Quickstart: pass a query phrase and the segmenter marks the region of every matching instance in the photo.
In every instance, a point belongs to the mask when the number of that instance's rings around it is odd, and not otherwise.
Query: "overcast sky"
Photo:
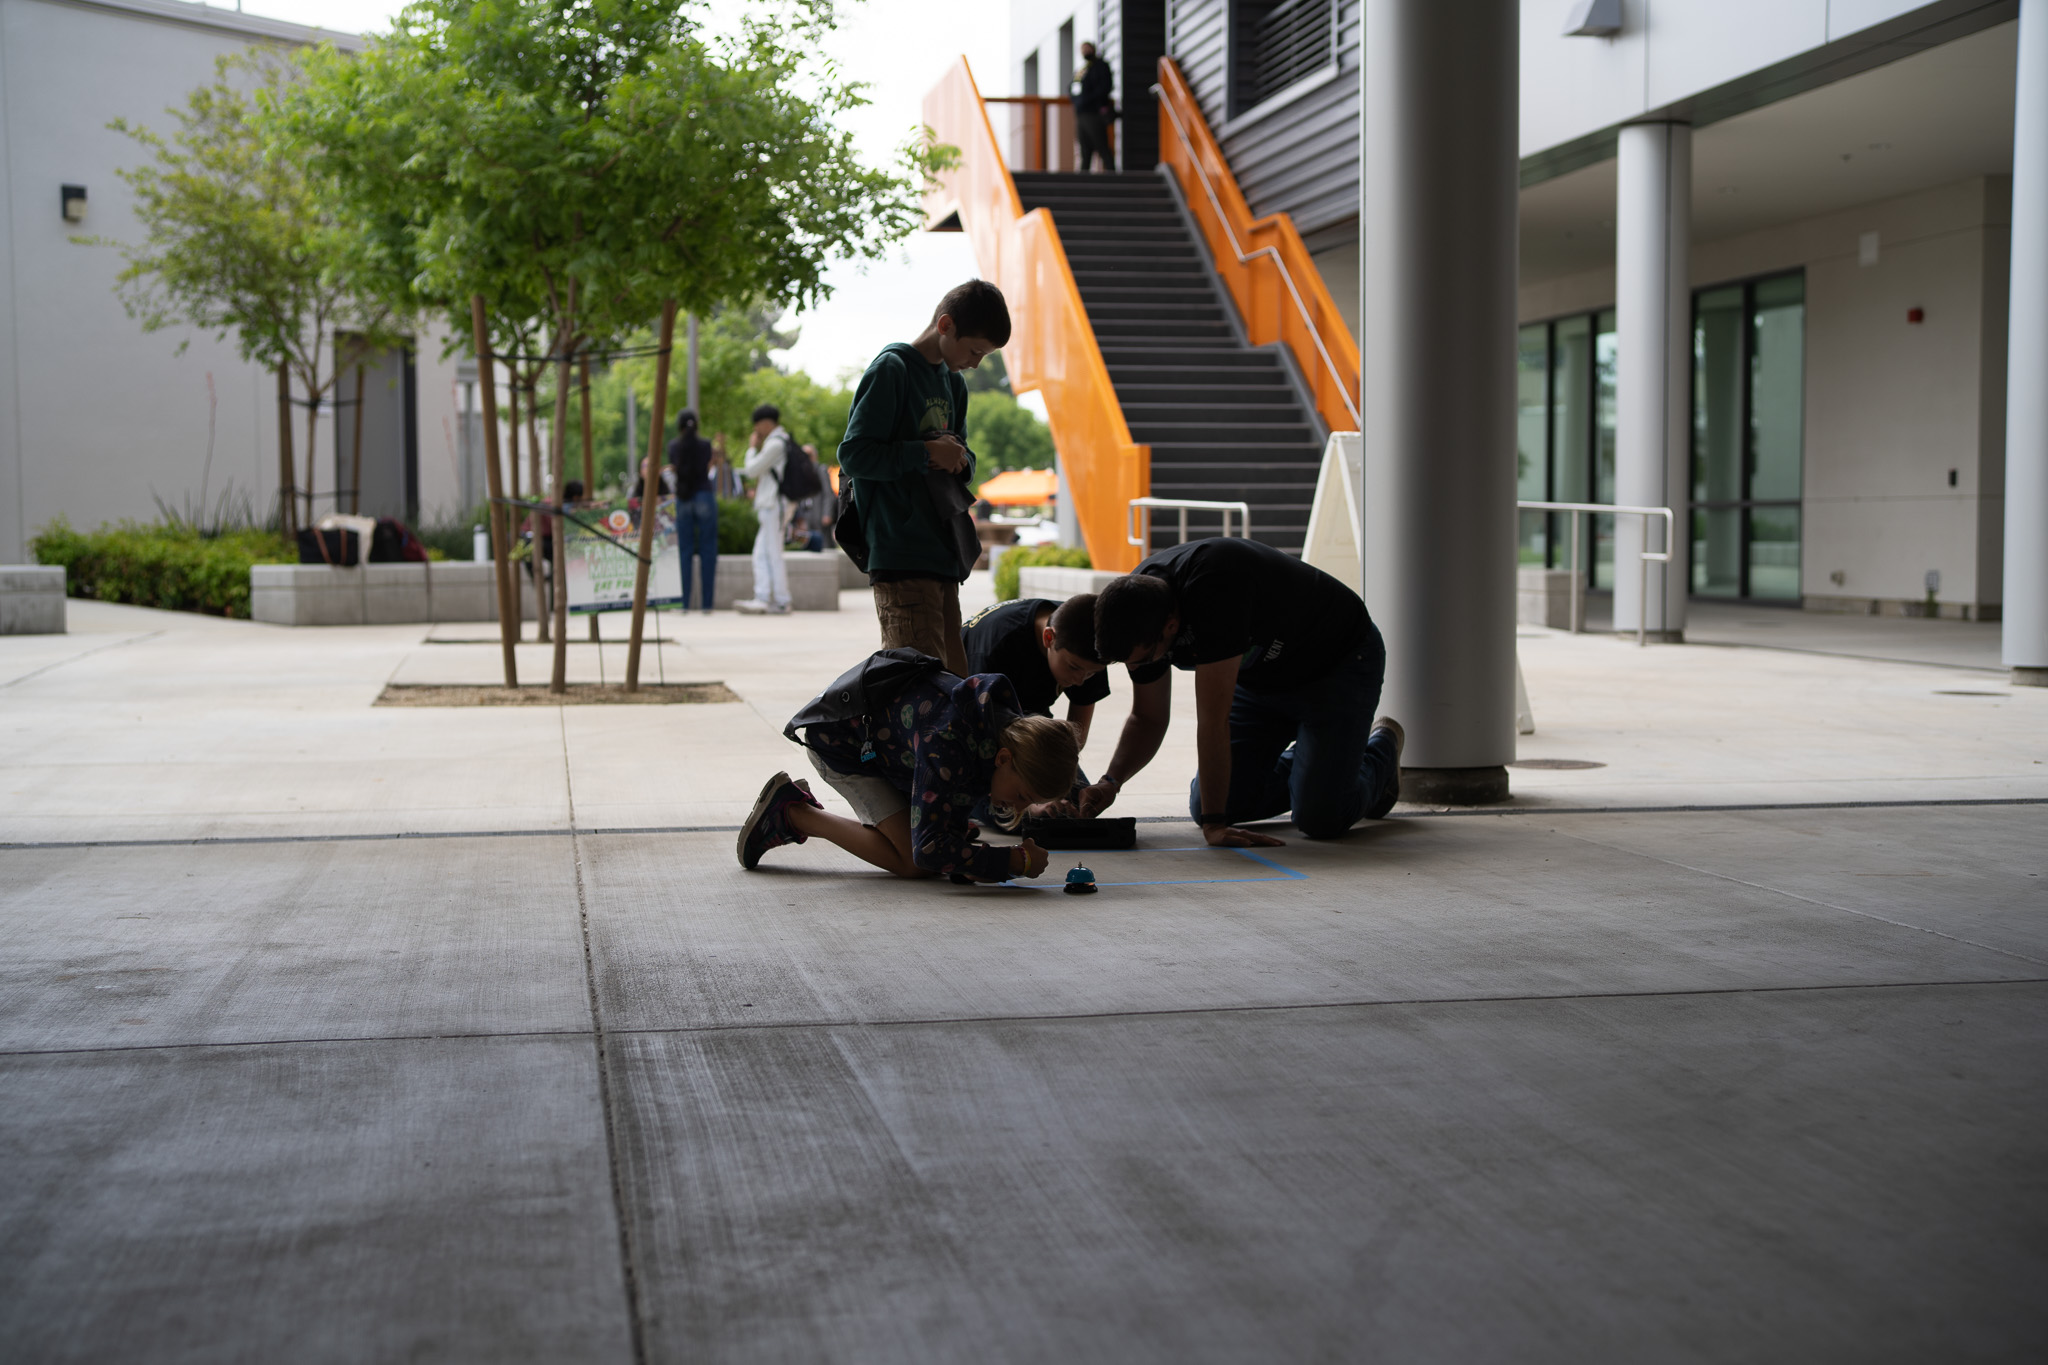
[[[928,0],[840,0],[841,24],[827,47],[848,77],[868,83],[873,104],[851,116],[850,127],[870,163],[885,163],[921,121],[921,99],[957,55],[966,54],[983,88],[994,92],[1006,86],[1008,8],[1006,0],[964,0],[935,4]],[[796,318],[802,328],[800,342],[782,359],[827,384],[845,370],[859,371],[884,344],[916,335],[943,291],[977,272],[965,235],[920,233],[893,249],[888,260],[859,267],[840,263],[827,275],[835,295],[815,311]],[[363,32],[381,30],[403,6],[388,0],[243,0],[249,12],[340,31]]]

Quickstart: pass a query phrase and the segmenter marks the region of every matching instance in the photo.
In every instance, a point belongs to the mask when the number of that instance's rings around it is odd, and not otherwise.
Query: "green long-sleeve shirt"
[[[909,343],[894,343],[884,349],[867,368],[858,386],[837,458],[844,476],[852,479],[853,498],[869,545],[869,572],[926,573],[954,583],[962,578],[959,549],[927,486],[928,453],[923,440],[943,430],[963,437],[968,393],[960,375],[927,360]],[[968,476],[973,477],[973,455],[969,453]]]

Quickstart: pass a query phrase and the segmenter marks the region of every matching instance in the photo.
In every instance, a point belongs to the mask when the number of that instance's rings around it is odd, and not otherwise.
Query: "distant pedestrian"
[[[686,408],[678,416],[678,436],[666,447],[677,490],[677,528],[681,554],[682,608],[689,611],[692,600],[692,560],[697,562],[702,611],[709,615],[715,602],[715,584],[718,550],[718,509],[713,467],[716,457],[712,445],[700,435],[698,413]]]
[[[749,441],[750,452],[744,468],[745,476],[755,481],[754,506],[759,523],[753,547],[754,597],[734,604],[744,614],[786,614],[792,609],[783,549],[788,505],[781,492],[781,480],[794,441],[781,425],[779,408],[765,402],[753,411],[754,429]]]
[[[884,648],[911,647],[941,660],[956,677],[969,673],[960,637],[959,588],[980,552],[970,516],[974,459],[960,434],[964,429],[969,395],[960,374],[1009,341],[1011,325],[1006,303],[997,286],[977,279],[954,288],[942,298],[929,325],[913,342],[889,344],[871,363],[859,382],[838,456],[843,480],[851,480],[851,507],[845,529],[855,526],[868,548],[867,561]]]
[[[1114,77],[1111,68],[1097,57],[1095,44],[1085,42],[1079,47],[1083,65],[1075,74],[1069,91],[1076,117],[1076,132],[1081,172],[1089,172],[1094,157],[1099,153],[1104,173],[1116,169],[1110,128],[1117,114],[1113,97]]]

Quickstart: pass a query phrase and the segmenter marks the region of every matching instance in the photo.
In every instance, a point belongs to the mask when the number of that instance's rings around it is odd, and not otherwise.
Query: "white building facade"
[[[262,517],[275,508],[279,481],[276,374],[240,359],[234,340],[174,328],[145,335],[114,292],[124,262],[116,249],[73,241],[79,235],[135,243],[143,235],[117,171],[143,162],[139,144],[106,126],[117,117],[167,134],[175,125],[164,111],[214,79],[216,59],[259,43],[300,44],[332,38],[346,47],[357,39],[178,0],[0,0],[0,562],[24,562],[36,530],[60,516],[85,529],[121,519],[155,520],[158,500],[181,511],[232,486]],[[467,395],[455,359],[442,360],[443,336],[427,328],[407,353],[382,357],[370,367],[363,408],[363,511],[429,521],[465,512],[482,495],[462,427]],[[352,478],[354,408],[325,407],[320,417],[314,466],[315,513],[326,513]],[[293,442],[301,488],[307,466],[303,407],[295,407]],[[63,200],[84,190],[82,220],[66,220]],[[353,379],[328,396],[354,400]]]

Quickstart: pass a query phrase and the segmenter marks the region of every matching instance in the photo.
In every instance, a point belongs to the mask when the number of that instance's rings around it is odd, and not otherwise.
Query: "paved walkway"
[[[490,681],[497,650],[467,627],[295,631],[75,603],[73,635],[0,645],[0,1338],[20,1360],[451,1360],[2036,1359],[2047,1345],[2048,697],[1962,668],[1740,647],[1647,648],[1527,629],[1520,644],[1538,726],[1523,755],[1605,763],[1582,770],[1516,769],[1513,813],[1401,812],[1338,843],[1291,842],[1264,858],[1199,848],[1182,816],[1193,745],[1185,692],[1167,747],[1124,804],[1152,820],[1136,853],[1092,855],[1103,894],[896,884],[814,844],[742,874],[728,832],[765,772],[790,761],[782,719],[874,637],[863,594],[832,615],[665,619],[658,671],[732,686],[734,705],[438,711],[370,706],[387,681]],[[1089,751],[1100,762],[1127,694],[1120,684]],[[601,651],[580,644],[575,676],[596,680]]]

